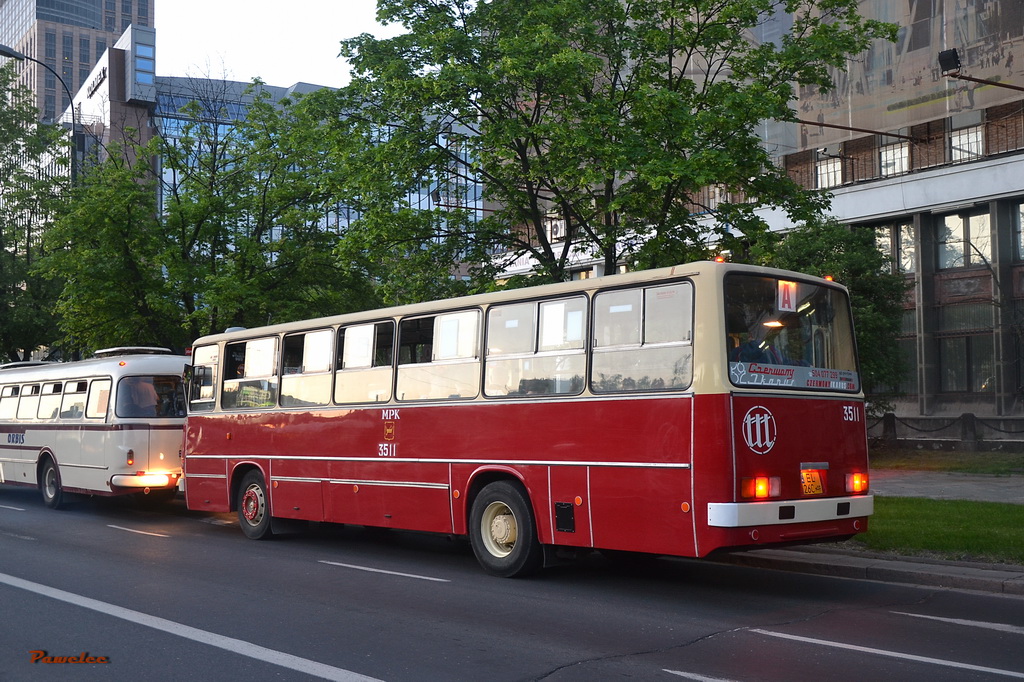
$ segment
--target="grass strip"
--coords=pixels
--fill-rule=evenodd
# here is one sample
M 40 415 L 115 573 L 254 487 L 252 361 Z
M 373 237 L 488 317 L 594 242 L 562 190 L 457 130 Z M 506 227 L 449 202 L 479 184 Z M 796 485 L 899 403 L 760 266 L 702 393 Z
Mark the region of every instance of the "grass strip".
M 1001 475 L 1021 475 L 1024 471 L 1024 452 L 976 452 L 904 449 L 889 449 L 873 448 L 870 452 L 871 468 L 902 470 L 937 471 Z
M 968 501 L 876 496 L 874 513 L 869 522 L 869 530 L 855 538 L 854 542 L 874 551 L 955 560 L 1024 564 L 1024 505 Z

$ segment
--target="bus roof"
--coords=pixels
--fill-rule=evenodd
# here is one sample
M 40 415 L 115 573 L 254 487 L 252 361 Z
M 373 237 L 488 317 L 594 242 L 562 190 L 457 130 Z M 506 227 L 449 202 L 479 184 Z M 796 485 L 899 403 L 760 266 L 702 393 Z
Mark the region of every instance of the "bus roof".
M 134 354 L 114 357 L 97 357 L 73 362 L 13 363 L 0 367 L 0 383 L 12 383 L 70 379 L 104 375 L 117 376 L 135 374 L 180 374 L 191 361 L 188 356 L 163 354 L 154 355 L 146 354 Z

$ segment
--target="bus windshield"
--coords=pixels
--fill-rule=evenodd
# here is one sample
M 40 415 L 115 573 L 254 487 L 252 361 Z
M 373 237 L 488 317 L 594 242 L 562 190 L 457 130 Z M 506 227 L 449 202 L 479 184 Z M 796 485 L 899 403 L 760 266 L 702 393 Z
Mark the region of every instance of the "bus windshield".
M 181 377 L 170 375 L 125 376 L 118 382 L 115 412 L 118 417 L 127 418 L 142 418 L 146 417 L 167 418 L 180 418 L 185 416 L 183 383 Z
M 734 385 L 850 392 L 857 392 L 860 388 L 856 359 L 855 344 L 848 299 L 841 289 L 807 283 L 746 274 L 732 274 L 725 279 L 725 307 L 730 378 Z

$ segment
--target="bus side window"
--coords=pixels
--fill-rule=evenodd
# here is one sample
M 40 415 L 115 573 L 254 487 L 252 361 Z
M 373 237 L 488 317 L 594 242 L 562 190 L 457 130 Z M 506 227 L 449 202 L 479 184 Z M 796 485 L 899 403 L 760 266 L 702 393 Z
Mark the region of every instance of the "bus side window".
M 688 282 L 671 285 L 601 292 L 594 299 L 594 344 L 591 385 L 594 392 L 642 391 L 686 388 L 692 380 L 692 287 Z
M 583 296 L 566 299 L 495 306 L 487 311 L 487 349 L 485 363 L 485 393 L 488 397 L 577 394 L 582 390 L 585 371 L 584 332 L 586 325 L 586 300 Z
M 221 405 L 224 409 L 241 408 L 268 408 L 277 406 L 278 391 L 277 364 L 277 349 L 278 337 L 267 337 L 227 345 L 225 351 L 225 376 L 222 388 Z
M 479 356 L 479 311 L 471 310 L 403 320 L 399 327 L 399 361 L 397 387 L 397 399 L 402 400 L 457 398 L 472 398 L 478 394 L 480 365 Z
M 85 416 L 91 419 L 102 419 L 106 417 L 109 405 L 110 392 L 112 383 L 110 379 L 98 379 L 92 381 L 89 387 Z
M 31 420 L 36 418 L 40 399 L 41 389 L 40 384 L 31 384 L 22 387 L 17 416 L 18 420 Z
M 20 389 L 19 385 L 8 385 L 0 389 L 0 420 L 12 420 L 16 418 Z
M 330 400 L 331 390 L 331 361 L 333 333 L 330 329 L 285 336 L 283 345 L 281 387 L 281 403 L 282 407 L 326 405 Z
M 52 383 L 44 384 L 42 388 L 42 395 L 38 403 L 37 415 L 39 419 L 57 419 L 61 403 L 62 383 L 56 382 Z
M 391 396 L 393 369 L 395 323 L 390 321 L 341 328 L 338 332 L 335 384 L 335 402 L 340 404 L 374 402 L 387 402 Z
M 60 419 L 79 419 L 84 415 L 88 382 L 84 380 L 77 381 L 70 381 L 65 384 L 60 410 Z
M 205 346 L 193 350 L 192 359 L 193 364 L 189 389 L 189 411 L 200 412 L 213 410 L 215 405 L 215 395 L 217 384 L 217 367 L 219 355 L 217 346 Z

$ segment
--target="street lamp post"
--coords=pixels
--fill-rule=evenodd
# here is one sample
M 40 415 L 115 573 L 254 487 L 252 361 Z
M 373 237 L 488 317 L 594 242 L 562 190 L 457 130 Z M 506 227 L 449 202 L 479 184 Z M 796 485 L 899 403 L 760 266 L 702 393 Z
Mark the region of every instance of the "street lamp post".
M 50 66 L 44 62 L 24 54 L 7 46 L 0 44 L 0 57 L 5 57 L 21 61 L 30 61 L 42 66 L 52 73 L 61 84 L 69 99 L 72 116 L 72 137 L 71 178 L 73 184 L 77 175 L 77 140 L 78 126 L 74 100 L 73 96 L 68 85 L 61 76 Z
M 1024 87 L 999 81 L 983 79 L 962 75 L 960 72 L 962 67 L 960 58 L 957 49 L 953 49 L 945 50 L 938 52 L 938 60 L 942 75 L 951 78 L 989 85 L 1024 92 Z

